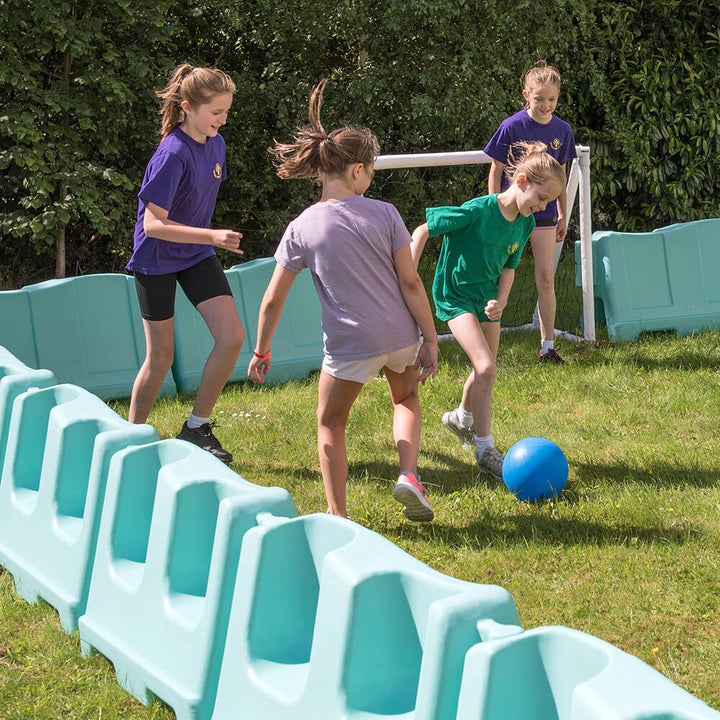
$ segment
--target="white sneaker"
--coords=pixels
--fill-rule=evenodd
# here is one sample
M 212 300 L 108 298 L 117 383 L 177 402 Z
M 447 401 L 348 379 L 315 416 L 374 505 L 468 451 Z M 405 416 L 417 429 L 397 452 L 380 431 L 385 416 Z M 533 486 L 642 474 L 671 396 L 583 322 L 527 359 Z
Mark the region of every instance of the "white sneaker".
M 503 480 L 502 467 L 504 459 L 504 455 L 493 445 L 488 445 L 480 456 L 476 447 L 475 456 L 480 472 L 486 473 L 491 475 L 498 480 Z
M 458 437 L 464 446 L 469 447 L 473 445 L 474 441 L 474 424 L 467 428 L 461 424 L 457 415 L 457 409 L 443 413 L 442 419 L 443 425 L 450 431 Z

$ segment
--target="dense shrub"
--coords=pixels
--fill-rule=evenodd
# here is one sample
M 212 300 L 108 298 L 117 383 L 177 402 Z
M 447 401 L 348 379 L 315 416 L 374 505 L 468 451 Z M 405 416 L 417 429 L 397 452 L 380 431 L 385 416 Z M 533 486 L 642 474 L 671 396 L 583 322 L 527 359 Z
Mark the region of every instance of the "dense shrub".
M 346 122 L 366 124 L 376 130 L 384 153 L 482 148 L 502 118 L 521 107 L 519 80 L 524 70 L 540 57 L 559 66 L 565 79 L 558 112 L 574 126 L 577 140 L 593 148 L 593 223 L 596 228 L 642 231 L 674 222 L 720 215 L 720 92 L 716 78 L 720 61 L 719 0 L 650 0 L 640 1 L 558 0 L 485 3 L 477 0 L 340 0 L 332 5 L 304 0 L 176 3 L 152 0 L 141 5 L 124 0 L 100 3 L 0 0 L 0 95 L 4 100 L 0 118 L 0 261 L 6 286 L 52 276 L 58 239 L 68 238 L 67 272 L 119 271 L 129 255 L 137 192 L 144 165 L 158 139 L 154 93 L 176 61 L 220 66 L 232 74 L 239 86 L 226 136 L 230 177 L 221 192 L 215 221 L 244 230 L 246 258 L 270 253 L 289 218 L 314 198 L 314 190 L 309 182 L 282 183 L 274 176 L 267 150 L 274 137 L 288 138 L 297 122 L 304 121 L 309 90 L 322 73 L 330 78 L 323 113 L 327 128 Z M 416 185 L 391 185 L 386 192 L 404 213 L 430 202 L 442 202 L 442 189 Z M 466 192 L 484 192 L 484 171 Z

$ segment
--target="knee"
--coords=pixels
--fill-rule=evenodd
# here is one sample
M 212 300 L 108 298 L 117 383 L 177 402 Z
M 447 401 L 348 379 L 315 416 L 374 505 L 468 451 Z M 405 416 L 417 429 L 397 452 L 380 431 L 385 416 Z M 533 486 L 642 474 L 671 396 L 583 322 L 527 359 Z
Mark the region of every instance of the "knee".
M 479 383 L 482 385 L 489 386 L 493 384 L 497 373 L 497 364 L 493 362 L 474 368 L 474 382 Z
M 554 292 L 554 273 L 551 271 L 541 271 L 536 278 L 536 285 L 539 292 L 550 293 Z
M 417 383 L 408 391 L 398 393 L 391 391 L 391 398 L 394 406 L 413 404 L 418 402 L 418 394 Z
M 216 341 L 216 345 L 220 347 L 225 351 L 233 354 L 237 356 L 239 354 L 246 337 L 242 324 L 238 322 L 229 327 L 224 328 L 222 335 Z
M 152 374 L 166 375 L 173 363 L 174 357 L 174 348 L 170 346 L 168 347 L 154 348 L 152 352 L 147 355 L 146 361 L 146 365 Z
M 347 414 L 341 415 L 329 412 L 325 409 L 318 407 L 316 414 L 318 430 L 325 430 L 331 432 L 344 432 L 347 424 L 348 416 Z

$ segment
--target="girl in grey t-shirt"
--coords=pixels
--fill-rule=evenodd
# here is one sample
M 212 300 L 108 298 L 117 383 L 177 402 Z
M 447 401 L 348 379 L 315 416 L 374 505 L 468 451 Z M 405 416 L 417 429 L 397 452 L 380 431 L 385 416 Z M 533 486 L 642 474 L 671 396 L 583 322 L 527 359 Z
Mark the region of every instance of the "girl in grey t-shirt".
M 325 80 L 316 85 L 310 99 L 310 126 L 299 128 L 292 143 L 277 143 L 271 151 L 276 158 L 278 175 L 283 179 L 310 178 L 321 182 L 322 198 L 290 223 L 275 254 L 277 265 L 263 299 L 259 316 L 257 345 L 247 371 L 251 380 L 262 383 L 271 366 L 271 342 L 293 280 L 305 268 L 309 268 L 321 303 L 324 340 L 324 358 L 319 381 L 317 421 L 320 464 L 330 513 L 346 517 L 346 485 L 348 470 L 345 431 L 349 413 L 364 384 L 384 370 L 394 407 L 393 432 L 399 456 L 400 472 L 393 494 L 410 520 L 429 521 L 435 516 L 417 472 L 421 419 L 417 385 L 437 373 L 437 337 L 426 292 L 409 252 L 411 237 L 397 210 L 390 204 L 363 197 L 372 180 L 374 160 L 379 150 L 375 134 L 364 128 L 343 127 L 327 134 L 320 123 L 320 109 Z

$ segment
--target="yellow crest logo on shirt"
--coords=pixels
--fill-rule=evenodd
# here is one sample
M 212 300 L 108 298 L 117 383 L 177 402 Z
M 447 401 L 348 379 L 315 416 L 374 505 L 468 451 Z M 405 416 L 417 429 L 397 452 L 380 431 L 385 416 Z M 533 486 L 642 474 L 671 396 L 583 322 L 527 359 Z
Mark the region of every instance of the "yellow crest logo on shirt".
M 222 167 L 220 163 L 216 163 L 215 167 L 213 171 L 213 174 L 216 179 L 220 179 L 222 176 Z
M 562 143 L 560 139 L 556 138 L 551 141 L 550 145 L 553 150 L 557 150 L 561 147 Z
M 519 243 L 515 242 L 513 245 L 507 246 L 507 251 L 508 255 L 512 255 L 513 254 L 517 251 L 519 247 Z

